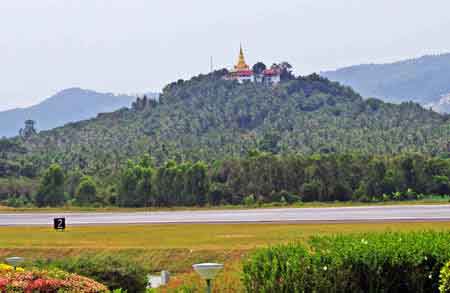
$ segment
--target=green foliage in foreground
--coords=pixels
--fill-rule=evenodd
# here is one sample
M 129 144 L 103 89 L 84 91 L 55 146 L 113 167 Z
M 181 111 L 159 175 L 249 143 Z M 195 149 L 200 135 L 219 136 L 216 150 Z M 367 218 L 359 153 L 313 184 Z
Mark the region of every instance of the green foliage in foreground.
M 147 284 L 147 272 L 142 266 L 123 257 L 107 254 L 109 255 L 92 255 L 75 258 L 62 259 L 48 263 L 44 262 L 40 262 L 39 265 L 43 267 L 48 267 L 49 265 L 66 271 L 90 277 L 91 278 L 106 285 L 110 290 L 123 288 L 130 292 L 137 292 L 135 293 L 145 292 Z
M 396 233 L 370 234 L 324 237 L 316 237 L 311 240 L 308 247 L 298 244 L 283 245 L 259 250 L 249 257 L 243 267 L 243 281 L 247 292 L 422 292 L 439 292 L 439 276 L 442 268 L 450 258 L 450 233 L 438 232 L 415 232 L 413 233 Z
M 450 260 L 442 269 L 440 273 L 440 285 L 439 287 L 440 293 L 449 293 L 450 291 Z

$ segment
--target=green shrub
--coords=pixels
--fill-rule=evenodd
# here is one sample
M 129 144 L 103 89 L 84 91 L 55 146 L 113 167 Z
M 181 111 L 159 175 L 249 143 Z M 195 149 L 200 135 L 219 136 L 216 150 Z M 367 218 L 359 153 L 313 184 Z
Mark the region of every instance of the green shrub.
M 76 202 L 80 205 L 88 205 L 93 203 L 96 201 L 97 193 L 97 187 L 95 181 L 89 176 L 83 176 L 76 191 Z
M 37 192 L 35 196 L 35 202 L 38 207 L 51 206 L 59 206 L 63 205 L 65 201 L 64 186 L 64 179 L 65 175 L 63 170 L 61 166 L 57 164 L 52 164 L 45 172 L 41 179 L 41 181 Z
M 440 281 L 439 292 L 442 293 L 449 293 L 450 291 L 450 261 L 441 269 L 440 276 Z
M 6 205 L 10 207 L 14 207 L 16 208 L 30 206 L 32 205 L 32 203 L 30 199 L 24 196 L 21 196 L 17 197 L 9 197 L 6 201 Z
M 253 206 L 255 203 L 255 199 L 254 195 L 250 195 L 244 198 L 244 205 L 247 206 Z
M 121 288 L 130 292 L 145 292 L 147 284 L 147 274 L 145 270 L 140 264 L 132 262 L 123 257 L 110 255 L 97 255 L 93 256 L 84 256 L 76 258 L 69 258 L 51 262 L 50 265 L 64 270 L 70 272 L 79 274 L 93 279 L 106 285 L 112 290 Z
M 315 260 L 302 245 L 290 245 L 273 247 L 258 251 L 253 254 L 248 261 L 244 262 L 243 271 L 244 271 L 243 282 L 248 292 L 312 292 L 313 288 L 317 287 L 315 283 L 320 280 L 319 275 L 314 264 Z
M 248 292 L 439 292 L 439 273 L 442 267 L 450 257 L 450 233 L 430 232 L 414 233 L 394 233 L 353 235 L 326 237 L 316 237 L 311 240 L 308 247 L 299 244 L 275 247 L 260 250 L 254 253 L 244 264 L 244 286 Z

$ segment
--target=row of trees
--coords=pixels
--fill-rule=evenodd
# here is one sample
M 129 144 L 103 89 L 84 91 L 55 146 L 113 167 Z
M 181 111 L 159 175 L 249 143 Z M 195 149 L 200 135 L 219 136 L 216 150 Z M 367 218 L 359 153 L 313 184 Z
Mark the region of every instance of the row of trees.
M 333 201 L 372 201 L 418 199 L 422 194 L 450 195 L 450 159 L 432 157 L 416 154 L 406 154 L 395 156 L 372 156 L 356 154 L 337 155 L 333 154 L 307 156 L 299 155 L 276 155 L 255 150 L 250 152 L 245 159 L 228 159 L 207 164 L 201 161 L 195 162 L 178 162 L 171 160 L 158 167 L 154 165 L 153 159 L 147 155 L 136 162 L 129 161 L 116 178 L 97 178 L 98 185 L 91 177 L 75 172 L 65 175 L 60 165 L 52 165 L 42 177 L 35 198 L 35 204 L 39 206 L 54 206 L 63 205 L 68 199 L 80 205 L 104 204 L 128 207 L 173 206 L 194 206 L 228 204 L 242 204 L 258 202 Z M 99 184 L 103 194 L 99 195 Z M 116 182 L 108 185 L 104 182 Z
M 298 155 L 280 156 L 257 152 L 247 159 L 226 161 L 216 171 L 213 179 L 225 193 L 233 195 L 237 201 L 250 194 L 264 201 L 271 202 L 280 200 L 284 196 L 299 198 L 304 201 L 340 201 L 357 200 L 361 201 L 395 199 L 415 199 L 420 194 L 450 194 L 450 160 L 441 158 L 433 158 L 415 154 L 407 154 L 395 156 L 371 156 L 354 154 L 338 155 L 333 154 L 305 156 Z
M 140 162 L 136 163 L 129 161 L 121 176 L 118 197 L 118 205 L 123 206 L 169 206 L 178 205 L 183 206 L 204 205 L 207 201 L 207 197 L 209 190 L 209 185 L 208 168 L 206 164 L 200 161 L 195 163 L 186 162 L 178 164 L 174 161 L 169 161 L 160 168 L 154 168 L 152 164 L 152 160 L 150 156 L 144 156 Z
M 39 207 L 48 206 L 62 206 L 70 199 L 74 204 L 82 206 L 87 205 L 91 205 L 97 202 L 97 186 L 93 179 L 89 176 L 81 176 L 77 175 L 67 178 L 59 164 L 52 164 L 45 172 L 42 177 L 41 181 L 34 199 L 35 204 Z M 66 191 L 67 185 L 72 185 L 74 178 L 78 178 L 76 189 L 69 194 Z

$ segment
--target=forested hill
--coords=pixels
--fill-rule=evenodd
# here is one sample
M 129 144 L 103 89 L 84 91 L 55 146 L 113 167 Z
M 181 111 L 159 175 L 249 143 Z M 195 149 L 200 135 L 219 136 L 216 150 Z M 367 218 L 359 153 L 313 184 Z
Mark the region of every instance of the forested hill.
M 388 64 L 370 64 L 353 66 L 332 71 L 320 73 L 325 77 L 352 87 L 364 96 L 381 98 L 386 101 L 397 102 L 412 101 L 427 105 L 437 103 L 442 96 L 450 94 L 450 54 L 444 54 L 440 55 L 426 56 L 419 58 Z M 443 108 L 436 108 L 440 110 Z
M 212 74 L 197 76 L 188 81 L 181 80 L 166 86 L 158 102 L 138 100 L 132 108 L 101 115 L 94 119 L 71 124 L 32 136 L 26 140 L 19 138 L 3 143 L 3 153 L 11 160 L 22 159 L 24 155 L 13 156 L 7 149 L 20 149 L 20 145 L 25 148 L 29 160 L 37 165 L 46 166 L 55 160 L 67 168 L 78 168 L 109 172 L 130 158 L 149 152 L 159 164 L 169 158 L 179 160 L 202 160 L 222 159 L 226 156 L 244 156 L 254 149 L 275 153 L 320 153 L 357 151 L 363 153 L 396 153 L 410 151 L 438 154 L 447 151 L 450 131 L 449 117 L 424 109 L 415 103 L 391 104 L 374 99 L 365 100 L 351 89 L 315 75 L 293 78 L 273 87 L 250 83 L 241 85 L 234 81 L 222 80 L 225 71 L 217 71 Z

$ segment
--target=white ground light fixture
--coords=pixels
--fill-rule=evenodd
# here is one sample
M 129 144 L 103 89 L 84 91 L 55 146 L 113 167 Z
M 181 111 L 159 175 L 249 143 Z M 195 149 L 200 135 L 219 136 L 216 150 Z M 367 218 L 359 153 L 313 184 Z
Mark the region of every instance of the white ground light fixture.
M 5 259 L 8 264 L 14 267 L 15 270 L 20 264 L 24 262 L 24 258 L 20 257 L 10 257 Z
M 213 263 L 203 263 L 201 264 L 194 264 L 193 267 L 196 272 L 201 276 L 201 278 L 205 280 L 207 284 L 207 291 L 205 292 L 211 293 L 211 282 L 223 268 L 223 264 Z

